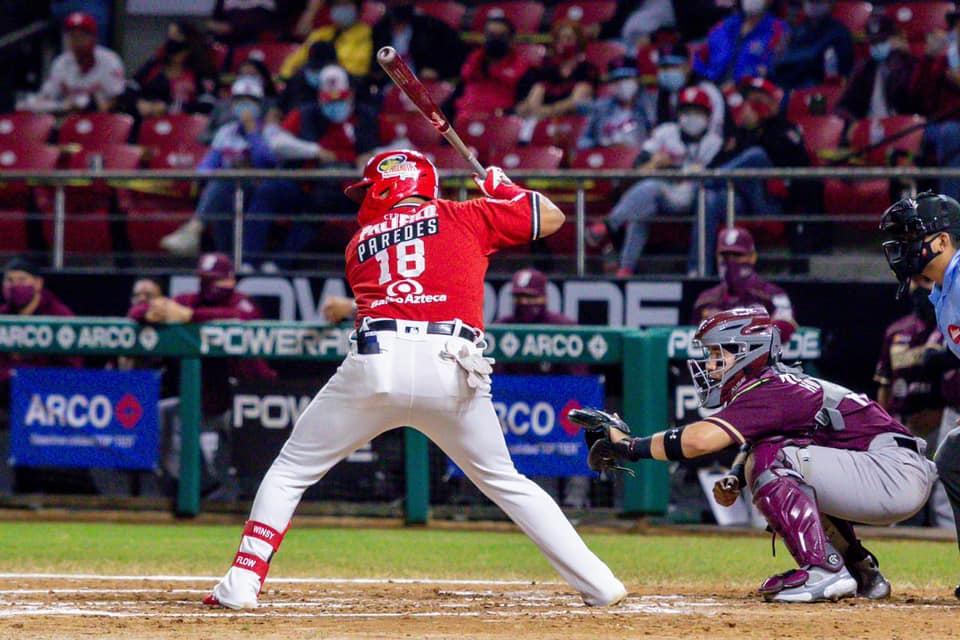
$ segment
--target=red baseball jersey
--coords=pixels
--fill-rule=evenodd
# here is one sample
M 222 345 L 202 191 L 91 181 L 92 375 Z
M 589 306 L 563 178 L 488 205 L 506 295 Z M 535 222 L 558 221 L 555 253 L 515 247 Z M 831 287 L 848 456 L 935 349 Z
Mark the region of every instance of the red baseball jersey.
M 503 248 L 527 243 L 539 237 L 540 194 L 529 192 L 510 200 L 481 198 L 460 202 L 439 199 L 420 204 L 398 205 L 359 230 L 346 247 L 346 276 L 356 299 L 358 321 L 365 317 L 437 322 L 458 319 L 475 328 L 483 329 L 482 311 L 485 276 L 490 255 Z

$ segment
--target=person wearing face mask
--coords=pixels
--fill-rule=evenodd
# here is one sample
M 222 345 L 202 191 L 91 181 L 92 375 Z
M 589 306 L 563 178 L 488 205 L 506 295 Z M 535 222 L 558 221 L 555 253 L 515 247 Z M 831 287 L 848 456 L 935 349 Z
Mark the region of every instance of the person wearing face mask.
M 103 111 L 111 111 L 125 88 L 125 70 L 122 60 L 114 51 L 98 44 L 98 30 L 96 21 L 90 14 L 75 12 L 68 15 L 63 24 L 67 49 L 53 60 L 49 74 L 38 93 L 29 95 L 18 103 L 17 109 L 38 112 Z
M 231 108 L 234 120 L 219 128 L 209 150 L 197 167 L 198 172 L 210 173 L 223 168 L 274 168 L 278 161 L 263 135 L 264 123 L 263 87 L 255 80 L 246 76 L 236 78 L 231 88 Z M 179 228 L 161 239 L 160 244 L 167 251 L 182 255 L 195 255 L 199 249 L 201 235 L 206 224 L 212 227 L 214 244 L 218 250 L 229 251 L 232 245 L 233 231 L 232 217 L 235 193 L 235 182 L 213 178 L 209 180 L 200 195 L 195 216 Z M 251 180 L 242 184 L 246 201 L 252 196 L 256 185 Z
M 634 274 L 648 237 L 649 220 L 659 213 L 675 215 L 691 215 L 694 211 L 697 186 L 693 181 L 644 178 L 635 183 L 627 190 L 604 220 L 588 226 L 586 238 L 588 245 L 595 247 L 601 246 L 610 238 L 623 234 L 617 277 L 628 277 Z M 696 87 L 688 87 L 681 91 L 677 121 L 658 125 L 642 146 L 642 151 L 637 160 L 639 169 L 656 170 L 669 169 L 688 170 L 708 168 L 718 159 L 723 146 L 723 138 L 708 130 L 712 105 L 707 93 Z
M 634 60 L 626 57 L 620 57 L 609 61 L 606 82 L 612 89 L 612 94 L 594 101 L 587 127 L 577 146 L 582 149 L 600 146 L 623 145 L 630 147 L 640 147 L 651 129 L 640 93 L 639 73 Z
M 551 30 L 551 54 L 542 67 L 531 71 L 528 81 L 532 84 L 527 94 L 516 107 L 516 113 L 524 118 L 539 119 L 576 113 L 581 113 L 590 107 L 599 74 L 597 68 L 584 58 L 585 39 L 579 22 L 564 20 L 556 23 Z
M 241 45 L 252 44 L 262 40 L 276 40 L 283 34 L 286 17 L 282 0 L 257 0 L 253 2 L 238 0 L 216 0 L 209 19 L 205 23 L 206 30 L 218 41 L 234 47 Z
M 826 82 L 838 82 L 848 76 L 853 66 L 854 48 L 851 32 L 844 24 L 831 16 L 834 0 L 802 0 L 803 19 L 791 34 L 789 42 L 783 54 L 776 62 L 772 78 L 778 85 L 788 90 L 822 84 Z
M 297 108 L 315 103 L 320 85 L 320 71 L 329 64 L 336 64 L 337 58 L 336 50 L 330 42 L 315 42 L 310 47 L 307 61 L 285 84 L 276 104 L 283 113 L 288 113 Z
M 367 78 L 370 73 L 374 52 L 373 34 L 371 26 L 360 20 L 362 9 L 361 0 L 328 0 L 327 4 L 331 23 L 319 27 L 310 32 L 303 45 L 291 54 L 281 65 L 280 76 L 285 79 L 291 78 L 307 61 L 311 45 L 316 42 L 331 42 L 337 51 L 337 63 L 356 78 Z
M 647 109 L 648 119 L 655 124 L 676 121 L 680 92 L 688 85 L 697 87 L 707 93 L 711 103 L 711 110 L 709 130 L 723 137 L 726 120 L 726 104 L 722 93 L 715 83 L 691 73 L 689 56 L 685 45 L 678 43 L 666 43 L 657 48 L 655 52 L 656 62 L 657 90 L 654 95 L 644 93 L 644 100 Z
M 518 84 L 531 68 L 529 60 L 517 52 L 514 46 L 515 28 L 507 18 L 495 14 L 487 18 L 484 27 L 484 41 L 482 46 L 475 49 L 469 54 L 460 71 L 461 83 L 460 94 L 454 102 L 456 117 L 470 117 L 480 114 L 500 114 L 512 108 L 516 102 Z
M 763 307 L 769 315 L 772 323 L 778 328 L 783 344 L 787 344 L 797 327 L 790 298 L 782 288 L 761 278 L 755 271 L 758 256 L 752 235 L 744 227 L 728 227 L 720 231 L 717 244 L 717 261 L 720 283 L 700 293 L 696 299 L 691 316 L 691 325 L 697 325 L 718 312 L 740 307 Z
M 722 86 L 736 83 L 745 76 L 767 76 L 772 72 L 775 59 L 782 54 L 790 35 L 789 27 L 784 21 L 774 16 L 769 7 L 770 0 L 740 0 L 740 10 L 722 21 L 711 30 L 707 38 L 707 46 L 694 62 L 694 72 Z
M 893 19 L 882 13 L 874 13 L 869 18 L 866 27 L 867 38 L 870 46 L 870 56 L 856 64 L 845 88 L 834 109 L 835 114 L 851 122 L 862 118 L 881 118 L 893 115 L 915 113 L 918 107 L 916 98 L 911 92 L 911 82 L 916 61 L 904 39 L 895 33 Z

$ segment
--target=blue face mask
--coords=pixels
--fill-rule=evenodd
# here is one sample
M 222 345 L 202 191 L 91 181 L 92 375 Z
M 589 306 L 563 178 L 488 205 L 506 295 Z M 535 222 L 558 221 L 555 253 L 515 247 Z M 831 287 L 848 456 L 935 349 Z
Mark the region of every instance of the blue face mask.
M 232 113 L 237 120 L 240 120 L 242 116 L 245 112 L 252 112 L 254 119 L 259 119 L 261 112 L 260 105 L 246 100 L 235 102 L 232 106 Z
M 345 28 L 351 26 L 356 22 L 358 16 L 357 7 L 351 4 L 349 5 L 341 5 L 330 8 L 329 13 L 331 19 L 338 27 Z
M 320 78 L 321 72 L 320 70 L 304 69 L 304 78 L 306 82 L 310 87 L 314 89 L 318 89 L 320 85 Z
M 352 105 L 350 100 L 337 100 L 321 104 L 321 110 L 323 115 L 332 122 L 341 123 L 347 120 L 350 116 L 352 112 Z
M 670 69 L 658 71 L 658 85 L 663 89 L 670 92 L 675 92 L 684 86 L 686 79 L 686 75 L 684 71 L 680 69 Z
M 870 46 L 870 54 L 874 61 L 879 62 L 885 61 L 888 57 L 891 51 L 891 45 L 889 41 L 885 41 Z

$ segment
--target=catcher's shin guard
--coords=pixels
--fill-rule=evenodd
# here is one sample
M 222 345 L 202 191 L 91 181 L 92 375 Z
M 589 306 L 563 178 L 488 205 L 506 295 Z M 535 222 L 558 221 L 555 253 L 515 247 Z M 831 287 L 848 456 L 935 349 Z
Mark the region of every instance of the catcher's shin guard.
M 232 565 L 226 576 L 203 601 L 208 606 L 222 606 L 235 609 L 256 607 L 258 598 L 268 573 L 270 560 L 278 549 L 286 531 L 280 532 L 263 523 L 249 520 L 243 530 L 240 544 Z

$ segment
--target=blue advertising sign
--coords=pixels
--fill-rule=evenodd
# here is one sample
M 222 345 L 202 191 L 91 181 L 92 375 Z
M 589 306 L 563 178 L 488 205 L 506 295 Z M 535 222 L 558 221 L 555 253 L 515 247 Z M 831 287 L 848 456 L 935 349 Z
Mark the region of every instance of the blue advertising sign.
M 529 376 L 495 375 L 493 387 L 493 401 L 513 461 L 519 472 L 529 477 L 564 477 L 593 475 L 586 462 L 588 452 L 580 427 L 570 422 L 567 416 L 572 409 L 583 407 L 604 407 L 603 376 Z M 454 476 L 463 474 L 451 461 L 449 470 Z
M 10 464 L 31 467 L 65 467 L 151 470 L 157 466 L 159 419 L 159 371 L 124 371 L 38 368 L 17 369 L 11 381 L 11 427 Z

